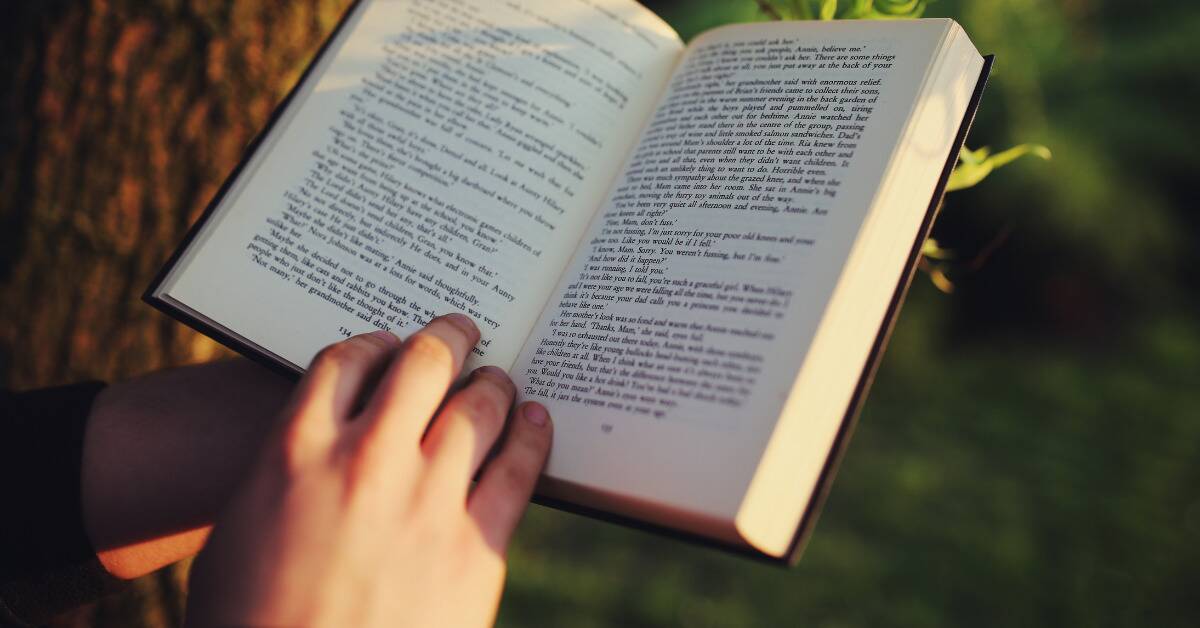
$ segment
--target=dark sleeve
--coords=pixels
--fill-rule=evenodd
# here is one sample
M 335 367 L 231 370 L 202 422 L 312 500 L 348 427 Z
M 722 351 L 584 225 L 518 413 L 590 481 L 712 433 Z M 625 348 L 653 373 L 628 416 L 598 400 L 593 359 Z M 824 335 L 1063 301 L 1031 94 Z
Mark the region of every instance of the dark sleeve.
M 90 601 L 111 590 L 117 581 L 103 569 L 86 535 L 82 521 L 81 474 L 84 429 L 93 402 L 105 384 L 93 382 L 16 394 L 0 390 L 0 525 L 0 625 L 43 622 L 58 613 Z

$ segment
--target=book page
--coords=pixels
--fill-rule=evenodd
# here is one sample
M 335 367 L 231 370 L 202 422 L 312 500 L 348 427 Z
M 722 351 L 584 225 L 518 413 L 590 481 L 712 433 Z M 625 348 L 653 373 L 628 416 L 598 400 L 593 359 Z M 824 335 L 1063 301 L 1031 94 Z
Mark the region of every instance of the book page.
M 929 20 L 899 23 L 832 22 L 740 25 L 712 31 L 690 45 L 663 99 L 513 370 L 523 395 L 546 402 L 556 420 L 556 442 L 546 474 L 555 481 L 720 519 L 733 517 L 745 491 L 870 208 L 949 22 Z
M 367 0 L 357 7 L 296 97 L 166 284 L 167 297 L 300 368 L 325 344 L 378 327 L 407 332 L 440 314 L 461 310 L 477 320 L 484 335 L 472 361 L 509 367 L 666 81 L 683 45 L 662 21 L 630 0 Z

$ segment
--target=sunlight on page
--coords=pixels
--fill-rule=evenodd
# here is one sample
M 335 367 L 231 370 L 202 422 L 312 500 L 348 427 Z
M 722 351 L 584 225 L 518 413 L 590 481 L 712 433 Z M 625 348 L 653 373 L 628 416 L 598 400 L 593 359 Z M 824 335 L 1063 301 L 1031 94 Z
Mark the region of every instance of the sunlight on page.
M 856 263 L 850 250 L 873 217 L 869 210 L 949 22 L 933 20 L 907 23 L 777 23 L 729 26 L 706 33 L 690 44 L 661 102 L 513 370 L 523 394 L 546 402 L 553 415 L 573 418 L 558 427 L 547 474 L 570 494 L 620 495 L 646 519 L 646 503 L 660 506 L 659 519 L 677 521 L 682 510 L 699 522 L 727 522 L 704 533 L 728 535 L 800 369 L 840 276 Z M 817 440 L 801 429 L 780 447 L 806 445 L 805 460 L 821 467 L 829 448 L 821 430 L 841 423 L 820 413 L 825 395 L 845 403 L 837 388 L 858 380 L 843 373 L 805 398 L 802 425 L 819 425 Z M 882 272 L 867 285 L 889 297 L 896 283 Z M 772 474 L 789 479 L 789 487 L 807 486 L 816 475 Z M 920 208 L 902 204 L 919 222 L 931 190 L 918 197 Z M 899 230 L 887 236 L 910 247 L 914 236 Z M 888 245 L 882 249 L 889 263 L 904 264 Z M 847 345 L 848 363 L 863 364 L 862 356 Z M 803 507 L 808 501 L 798 496 L 780 507 Z M 867 307 L 856 313 L 878 318 L 882 311 Z M 782 513 L 780 529 L 796 522 Z M 847 62 L 828 63 L 842 53 Z M 945 140 L 938 163 L 945 162 Z
M 344 336 L 377 328 L 410 331 L 437 314 L 458 310 L 470 314 L 484 331 L 474 362 L 509 366 L 653 103 L 681 46 L 675 34 L 644 10 L 632 13 L 628 2 L 472 2 L 468 0 L 378 0 L 361 6 L 221 207 L 215 226 L 204 234 L 169 293 L 172 298 L 300 367 L 321 347 Z

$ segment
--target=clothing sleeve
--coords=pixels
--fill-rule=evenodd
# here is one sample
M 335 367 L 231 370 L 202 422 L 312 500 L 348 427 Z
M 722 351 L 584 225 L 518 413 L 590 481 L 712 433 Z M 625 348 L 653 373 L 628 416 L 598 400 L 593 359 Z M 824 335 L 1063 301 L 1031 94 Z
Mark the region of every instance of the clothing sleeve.
M 118 582 L 101 565 L 85 531 L 82 518 L 81 473 L 84 432 L 93 401 L 105 386 L 100 382 L 93 382 L 16 394 L 0 390 L 0 540 L 0 625 L 44 622 L 56 614 L 95 599 L 112 590 Z

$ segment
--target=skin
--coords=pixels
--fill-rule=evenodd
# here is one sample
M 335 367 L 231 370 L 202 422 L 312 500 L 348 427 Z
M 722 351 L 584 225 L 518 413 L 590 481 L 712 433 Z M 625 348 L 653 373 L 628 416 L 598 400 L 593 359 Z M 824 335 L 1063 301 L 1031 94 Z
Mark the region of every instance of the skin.
M 188 611 L 189 625 L 484 626 L 493 623 L 505 577 L 505 551 L 547 457 L 553 430 L 545 409 L 536 403 L 523 404 L 510 413 L 516 389 L 502 370 L 488 367 L 475 371 L 447 397 L 480 333 L 466 316 L 448 314 L 402 342 L 385 331 L 356 337 L 323 350 L 287 400 L 273 425 L 244 427 L 243 442 L 229 449 L 205 440 L 206 428 L 190 431 L 204 450 L 186 460 L 200 470 L 219 470 L 215 478 L 189 479 L 192 471 L 170 454 L 189 455 L 187 439 L 169 439 L 158 451 L 176 479 L 199 486 L 199 506 L 182 494 L 146 524 L 132 527 L 120 524 L 139 495 L 152 494 L 170 484 L 171 477 L 138 481 L 135 487 L 114 487 L 96 479 L 95 496 L 84 495 L 89 532 L 108 541 L 109 568 L 128 575 L 200 547 L 208 533 L 204 513 L 227 502 L 193 568 Z M 107 509 L 97 500 L 114 496 L 122 506 Z M 111 435 L 112 422 L 100 422 L 97 436 Z M 283 398 L 266 395 L 259 403 L 269 407 Z M 86 452 L 84 458 L 105 459 L 101 451 Z M 225 464 L 207 459 L 213 454 L 224 456 Z M 129 471 L 107 477 L 133 478 Z
M 85 527 L 103 565 L 113 575 L 124 579 L 135 578 L 197 553 L 207 537 L 212 523 L 249 469 L 293 389 L 292 383 L 246 360 L 232 360 L 167 370 L 109 386 L 95 401 L 86 426 L 82 466 L 82 503 Z

